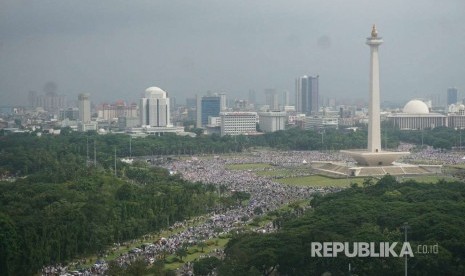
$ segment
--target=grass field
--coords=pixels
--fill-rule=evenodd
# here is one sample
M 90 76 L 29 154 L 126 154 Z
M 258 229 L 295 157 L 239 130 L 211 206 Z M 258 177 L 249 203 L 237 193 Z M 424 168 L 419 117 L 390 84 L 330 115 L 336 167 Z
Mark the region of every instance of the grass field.
M 167 257 L 167 262 L 165 265 L 165 270 L 175 270 L 180 267 L 187 262 L 191 262 L 197 259 L 202 255 L 206 255 L 212 252 L 216 249 L 223 249 L 229 240 L 229 238 L 216 238 L 207 242 L 208 246 L 204 248 L 203 253 L 200 247 L 194 246 L 188 248 L 188 254 L 181 263 L 175 255 L 171 255 Z
M 362 185 L 365 178 L 334 179 L 317 175 L 312 176 L 298 177 L 276 179 L 277 182 L 288 185 L 304 186 L 313 187 L 349 187 L 351 183 L 356 183 L 360 186 Z M 451 177 L 443 176 L 430 175 L 428 176 L 402 177 L 398 178 L 398 181 L 403 182 L 403 181 L 412 180 L 423 183 L 435 183 L 440 180 L 451 181 L 456 181 L 456 179 Z
M 457 169 L 465 169 L 465 164 L 457 164 L 453 165 L 448 165 L 444 167 L 449 167 Z
M 282 168 L 278 168 L 273 170 L 268 170 L 258 171 L 255 173 L 259 176 L 268 177 L 284 177 L 289 175 L 289 170 Z
M 336 187 L 334 186 L 343 187 L 349 187 L 351 183 L 356 183 L 360 185 L 362 184 L 364 179 L 360 178 L 336 179 L 326 177 L 317 175 L 311 176 L 297 177 L 276 179 L 276 181 L 283 184 L 300 186 L 319 187 Z

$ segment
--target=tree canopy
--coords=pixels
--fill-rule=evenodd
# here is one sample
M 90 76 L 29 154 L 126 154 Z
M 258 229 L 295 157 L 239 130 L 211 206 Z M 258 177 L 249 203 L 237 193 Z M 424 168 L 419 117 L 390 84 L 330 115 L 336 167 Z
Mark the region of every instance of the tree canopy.
M 259 271 L 260 275 L 269 275 L 275 270 L 281 275 L 321 275 L 326 272 L 336 275 L 344 275 L 348 273 L 348 266 L 351 265 L 352 273 L 358 275 L 402 275 L 404 259 L 396 257 L 382 258 L 349 258 L 343 255 L 333 258 L 319 258 L 310 256 L 311 242 L 404 242 L 404 233 L 401 227 L 407 222 L 410 226 L 408 233 L 408 240 L 412 246 L 414 257 L 409 259 L 409 273 L 413 275 L 463 275 L 465 265 L 465 238 L 463 213 L 465 212 L 465 183 L 440 181 L 435 184 L 421 184 L 414 181 L 399 183 L 391 176 L 385 176 L 374 185 L 363 188 L 356 187 L 322 197 L 315 197 L 311 202 L 313 208 L 301 217 L 292 219 L 283 218 L 284 224 L 277 233 L 265 234 L 252 233 L 237 235 L 228 243 L 225 250 L 226 258 L 218 269 L 221 275 L 247 275 L 251 270 Z M 418 252 L 418 245 L 438 246 L 438 254 Z

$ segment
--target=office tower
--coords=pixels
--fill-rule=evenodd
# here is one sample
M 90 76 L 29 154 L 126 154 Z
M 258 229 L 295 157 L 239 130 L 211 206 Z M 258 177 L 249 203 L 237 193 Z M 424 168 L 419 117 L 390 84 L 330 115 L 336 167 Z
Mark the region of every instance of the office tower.
M 283 91 L 282 96 L 283 100 L 282 98 L 282 105 L 285 106 L 289 106 L 289 91 Z
M 227 100 L 226 95 L 225 93 L 221 93 L 217 95 L 220 97 L 220 112 L 223 111 L 225 111 L 227 108 Z
M 278 94 L 275 89 L 265 89 L 265 104 L 268 105 L 270 110 L 275 111 L 279 110 L 279 107 Z
M 186 107 L 190 109 L 195 109 L 196 107 L 196 103 L 197 99 L 195 98 L 186 98 Z
M 36 91 L 29 91 L 28 94 L 28 105 L 31 107 L 37 107 L 38 96 Z
M 160 127 L 164 127 L 171 126 L 170 119 L 170 102 L 166 92 L 161 89 L 157 87 L 148 87 L 145 92 L 145 97 L 141 99 L 140 114 L 141 126 Z
M 90 98 L 90 94 L 88 93 L 82 93 L 78 95 L 79 118 L 80 122 L 85 123 L 89 123 L 91 120 L 91 113 Z
M 56 92 L 52 91 L 47 92 L 45 95 L 40 95 L 36 92 L 31 90 L 28 94 L 28 102 L 29 106 L 35 108 L 40 107 L 49 112 L 59 112 L 60 109 L 64 109 L 66 106 L 66 97 L 63 95 L 58 95 Z
M 256 103 L 256 94 L 254 90 L 249 90 L 248 95 L 248 103 L 253 104 L 255 105 Z
M 313 76 L 304 76 L 296 79 L 296 108 L 297 112 L 304 113 L 308 115 L 318 112 L 319 104 L 319 76 L 311 77 Z
M 201 129 L 202 125 L 201 102 L 202 97 L 201 96 L 197 94 L 196 97 L 196 127 Z
M 209 116 L 218 117 L 220 112 L 221 112 L 221 97 L 219 96 L 203 96 L 201 100 L 201 125 L 203 126 L 207 124 L 208 122 L 208 118 Z
M 456 104 L 458 101 L 458 90 L 455 88 L 448 88 L 447 93 L 447 105 Z
M 170 97 L 170 102 L 169 100 L 170 104 L 170 110 L 176 110 L 177 106 L 176 99 L 176 97 Z
M 61 109 L 59 112 L 59 120 L 63 120 L 67 119 L 72 121 L 76 121 L 80 118 L 79 113 L 80 115 L 79 109 L 74 107 L 72 107 L 65 109 Z

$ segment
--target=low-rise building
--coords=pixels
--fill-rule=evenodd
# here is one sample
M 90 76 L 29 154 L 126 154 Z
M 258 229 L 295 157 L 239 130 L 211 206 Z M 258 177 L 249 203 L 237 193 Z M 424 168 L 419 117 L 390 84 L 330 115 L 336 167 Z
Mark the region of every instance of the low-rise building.
M 257 118 L 258 117 L 256 112 L 220 112 L 221 124 L 221 136 L 228 135 L 253 134 L 257 132 L 256 130 Z

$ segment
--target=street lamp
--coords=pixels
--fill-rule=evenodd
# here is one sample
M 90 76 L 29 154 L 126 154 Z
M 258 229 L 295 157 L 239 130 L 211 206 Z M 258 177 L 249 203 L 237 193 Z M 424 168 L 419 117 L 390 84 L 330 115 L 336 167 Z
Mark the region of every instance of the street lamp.
M 459 129 L 459 127 L 455 127 L 455 131 L 457 131 L 458 129 L 459 133 L 459 150 L 460 152 L 462 148 L 461 135 L 461 128 L 462 130 L 461 126 Z
M 407 235 L 408 229 L 412 228 L 408 225 L 408 222 L 404 222 L 403 226 L 401 226 L 401 230 L 402 228 L 404 231 L 404 242 L 407 242 Z M 407 264 L 408 262 L 407 258 L 407 254 L 405 254 L 404 268 L 405 272 L 405 276 L 409 275 L 408 274 Z
M 320 131 L 321 137 L 321 142 L 322 146 L 321 150 L 325 149 L 324 148 L 324 133 L 325 133 L 324 129 Z

